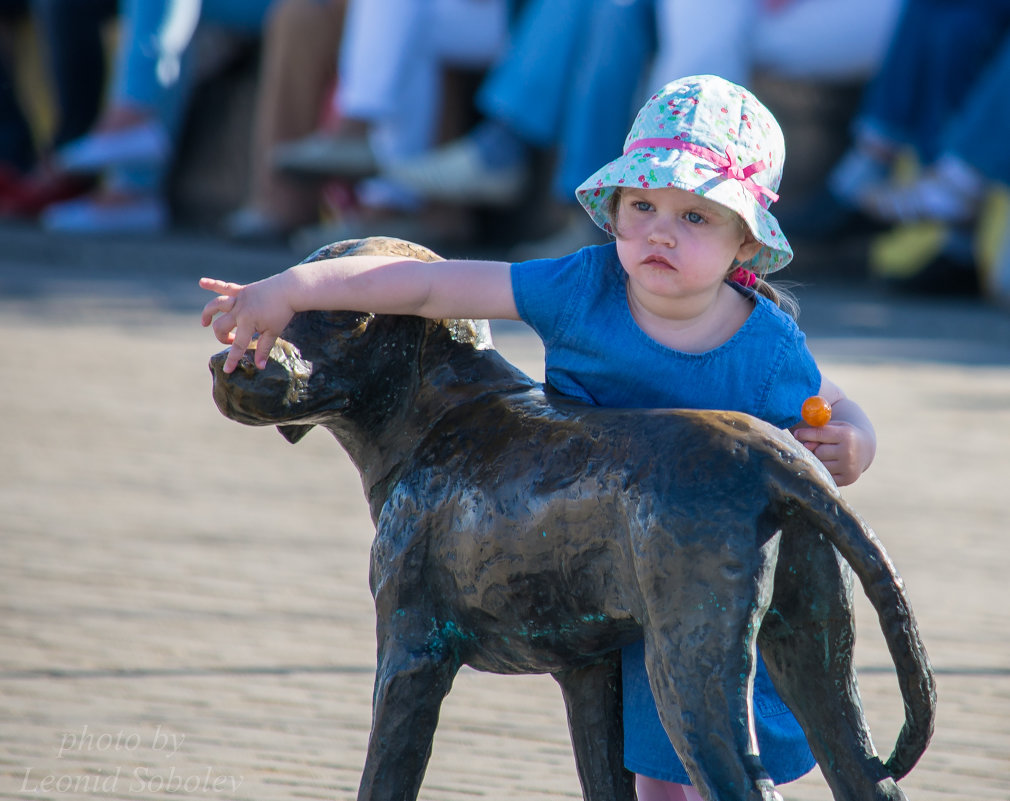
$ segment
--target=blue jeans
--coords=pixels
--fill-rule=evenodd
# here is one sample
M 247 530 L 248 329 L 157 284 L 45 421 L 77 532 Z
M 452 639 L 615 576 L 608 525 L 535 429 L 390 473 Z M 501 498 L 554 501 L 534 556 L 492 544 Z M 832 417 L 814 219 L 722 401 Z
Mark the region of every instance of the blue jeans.
M 635 95 L 654 47 L 654 0 L 529 0 L 523 5 L 510 48 L 488 76 L 477 97 L 477 107 L 487 116 L 504 123 L 530 143 L 542 147 L 557 146 L 559 159 L 553 187 L 559 198 L 573 202 L 575 188 L 600 167 L 619 155 L 636 108 Z
M 274 0 L 123 0 L 119 49 L 116 62 L 112 93 L 113 103 L 139 107 L 152 111 L 172 138 L 177 135 L 192 87 L 192 59 L 191 36 L 197 25 L 211 24 L 236 32 L 259 36 L 267 10 Z M 159 187 L 167 170 L 167 164 L 156 168 L 116 169 L 115 182 L 134 191 L 152 191 Z
M 946 127 L 942 141 L 944 151 L 955 154 L 990 179 L 1010 186 L 1010 149 L 1006 144 L 1010 137 L 1010 103 L 1008 103 L 1007 88 L 1010 84 L 1010 33 L 1006 33 L 997 55 L 992 59 L 964 102 L 961 112 Z
M 892 140 L 912 146 L 923 161 L 934 162 L 942 147 L 946 126 L 1001 45 L 1004 36 L 1010 28 L 1010 0 L 907 0 L 888 51 L 878 74 L 868 87 L 859 122 Z
M 170 131 L 175 131 L 182 109 L 182 102 L 188 94 L 192 61 L 189 34 L 199 24 L 217 25 L 232 31 L 258 36 L 267 10 L 274 0 L 123 0 L 121 44 L 117 59 L 113 97 L 118 102 L 154 109 Z M 176 79 L 171 76 L 159 77 L 159 60 L 167 66 L 174 54 L 179 56 L 179 71 Z M 179 24 L 170 26 L 170 12 L 181 11 L 174 19 Z

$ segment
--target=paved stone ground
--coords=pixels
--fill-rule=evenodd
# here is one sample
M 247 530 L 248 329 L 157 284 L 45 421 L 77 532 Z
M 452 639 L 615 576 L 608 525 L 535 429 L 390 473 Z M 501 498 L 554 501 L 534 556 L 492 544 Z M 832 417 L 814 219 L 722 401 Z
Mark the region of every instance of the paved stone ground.
M 356 473 L 339 447 L 320 431 L 291 447 L 271 429 L 246 429 L 222 418 L 212 404 L 206 360 L 219 346 L 197 323 L 200 273 L 246 281 L 285 265 L 289 253 L 233 250 L 199 239 L 96 242 L 39 238 L 32 230 L 0 230 L 0 799 L 204 799 L 354 799 L 367 736 L 374 651 L 373 618 L 366 577 L 371 528 Z M 879 428 L 880 454 L 870 474 L 846 493 L 881 535 L 905 578 L 939 677 L 939 723 L 933 746 L 903 785 L 911 800 L 1010 799 L 1010 528 L 1006 509 L 1010 418 L 1010 315 L 978 304 L 897 302 L 866 288 L 812 287 L 799 291 L 813 348 L 829 372 L 863 404 Z M 427 801 L 473 798 L 580 798 L 559 693 L 549 677 L 495 677 L 464 669 L 447 701 L 421 797 Z M 857 656 L 864 699 L 880 750 L 887 751 L 900 723 L 900 703 L 886 650 L 864 602 Z M 541 373 L 538 344 L 521 326 L 498 327 L 499 347 L 533 374 Z M 781 789 L 791 801 L 824 801 L 830 794 L 816 773 Z

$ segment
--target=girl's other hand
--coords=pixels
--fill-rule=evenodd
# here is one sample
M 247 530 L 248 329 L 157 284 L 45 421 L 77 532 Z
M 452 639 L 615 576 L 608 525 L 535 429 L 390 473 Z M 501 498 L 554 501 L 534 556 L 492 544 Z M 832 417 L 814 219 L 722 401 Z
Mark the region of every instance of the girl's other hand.
M 263 369 L 266 365 L 271 348 L 294 314 L 294 310 L 285 298 L 282 288 L 283 273 L 249 285 L 242 285 L 209 278 L 202 278 L 199 283 L 201 288 L 217 293 L 217 297 L 207 303 L 202 312 L 201 323 L 204 327 L 212 326 L 217 340 L 231 346 L 223 368 L 227 374 L 233 371 L 257 334 L 254 360 L 257 367 Z
M 795 438 L 815 455 L 829 471 L 838 486 L 846 486 L 856 481 L 872 460 L 874 448 L 872 443 L 867 442 L 866 432 L 852 423 L 841 421 L 832 421 L 823 426 L 813 427 L 802 425 L 793 430 Z
M 822 382 L 818 393 L 831 407 L 830 421 L 821 426 L 812 426 L 806 423 L 800 423 L 792 429 L 794 436 L 823 463 L 839 487 L 854 483 L 872 463 L 876 449 L 876 437 L 872 424 L 859 405 L 847 397 L 841 388 L 822 375 Z

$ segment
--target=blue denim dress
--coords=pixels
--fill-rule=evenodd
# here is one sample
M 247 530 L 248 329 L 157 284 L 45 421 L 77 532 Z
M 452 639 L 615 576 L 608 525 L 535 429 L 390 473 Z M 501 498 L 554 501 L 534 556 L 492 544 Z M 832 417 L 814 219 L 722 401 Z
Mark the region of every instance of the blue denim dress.
M 585 248 L 564 258 L 516 263 L 511 268 L 513 292 L 519 314 L 538 334 L 545 344 L 546 378 L 557 391 L 590 403 L 608 407 L 724 409 L 746 412 L 782 428 L 797 424 L 802 401 L 818 392 L 822 377 L 795 322 L 767 299 L 753 295 L 754 309 L 735 336 L 714 350 L 699 354 L 677 352 L 653 340 L 638 327 L 628 307 L 625 276 L 613 244 Z M 644 668 L 644 646 L 639 643 L 623 651 L 625 763 L 629 770 L 662 780 L 691 783 L 661 725 Z M 762 662 L 758 664 L 754 701 L 762 761 L 776 783 L 791 781 L 809 771 L 815 763 L 799 725 L 777 695 Z

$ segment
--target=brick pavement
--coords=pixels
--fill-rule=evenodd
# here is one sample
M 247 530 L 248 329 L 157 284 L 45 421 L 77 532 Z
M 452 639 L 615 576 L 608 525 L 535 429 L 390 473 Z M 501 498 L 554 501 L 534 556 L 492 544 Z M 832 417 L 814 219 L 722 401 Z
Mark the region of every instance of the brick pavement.
M 272 430 L 243 428 L 219 416 L 210 399 L 206 359 L 218 346 L 195 322 L 201 299 L 193 281 L 212 264 L 243 280 L 284 261 L 279 254 L 224 251 L 204 244 L 135 245 L 58 243 L 0 229 L 0 442 L 0 798 L 37 799 L 198 799 L 354 798 L 367 735 L 374 650 L 373 619 L 366 575 L 371 529 L 356 474 L 337 444 L 319 431 L 292 448 Z M 911 800 L 1010 799 L 1010 549 L 1006 542 L 1007 431 L 1010 427 L 1010 316 L 984 307 L 953 304 L 898 304 L 869 293 L 811 290 L 802 297 L 813 348 L 833 376 L 864 404 L 879 429 L 880 453 L 870 475 L 846 492 L 884 540 L 905 578 L 939 677 L 940 711 L 935 743 L 904 785 Z M 547 677 L 499 677 L 463 670 L 447 700 L 422 799 L 580 798 L 558 691 Z M 897 690 L 874 620 L 862 604 L 857 652 L 863 696 L 881 751 L 889 747 L 901 719 Z M 501 326 L 498 346 L 532 373 L 540 372 L 537 344 L 520 327 Z M 830 797 L 818 774 L 782 788 L 787 800 L 821 801 Z

